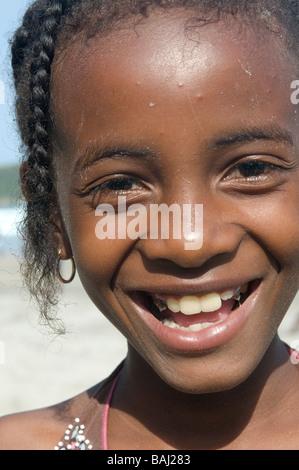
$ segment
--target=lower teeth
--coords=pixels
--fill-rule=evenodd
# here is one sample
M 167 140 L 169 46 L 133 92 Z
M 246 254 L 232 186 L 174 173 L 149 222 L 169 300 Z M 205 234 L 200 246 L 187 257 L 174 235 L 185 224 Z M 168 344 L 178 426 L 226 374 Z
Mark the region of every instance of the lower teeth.
M 178 329 L 186 331 L 199 331 L 207 328 L 211 326 L 216 324 L 221 323 L 221 321 L 212 323 L 208 322 L 205 322 L 197 324 L 190 325 L 187 327 L 181 326 L 176 323 L 171 319 L 167 318 L 169 319 L 164 319 L 163 318 L 162 323 L 166 326 L 173 329 Z

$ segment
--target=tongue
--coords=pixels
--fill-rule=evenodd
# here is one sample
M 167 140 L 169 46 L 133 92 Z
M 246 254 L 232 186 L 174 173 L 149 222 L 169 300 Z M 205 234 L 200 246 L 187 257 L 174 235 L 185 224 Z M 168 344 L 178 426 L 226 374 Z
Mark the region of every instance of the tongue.
M 224 321 L 228 316 L 232 309 L 236 300 L 232 299 L 226 301 L 222 301 L 222 305 L 221 308 L 213 312 L 202 312 L 198 314 L 190 315 L 186 315 L 180 312 L 175 313 L 170 311 L 169 309 L 163 311 L 162 314 L 167 318 L 172 318 L 174 322 L 183 327 L 187 327 L 191 325 L 208 322 L 211 323 L 216 323 L 220 321 Z

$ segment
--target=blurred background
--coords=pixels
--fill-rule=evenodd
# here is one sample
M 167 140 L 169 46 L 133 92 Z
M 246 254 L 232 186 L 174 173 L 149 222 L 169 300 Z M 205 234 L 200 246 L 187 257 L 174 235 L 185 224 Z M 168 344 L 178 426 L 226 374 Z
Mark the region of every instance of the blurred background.
M 38 315 L 30 305 L 28 296 L 22 285 L 17 258 L 21 248 L 16 226 L 21 214 L 15 203 L 19 195 L 18 177 L 19 151 L 20 143 L 16 132 L 13 107 L 14 98 L 11 79 L 9 49 L 8 43 L 30 1 L 26 0 L 12 0 L 1 5 L 0 28 L 0 416 L 21 411 L 39 408 L 63 401 L 92 386 L 107 376 L 125 356 L 127 347 L 124 339 L 98 311 L 87 297 L 78 279 L 65 288 L 62 304 L 61 315 L 69 332 L 66 336 L 57 338 L 41 328 L 38 322 Z M 291 345 L 299 346 L 299 302 L 297 297 L 280 329 L 281 337 Z
M 125 356 L 127 348 L 125 340 L 93 305 L 85 293 L 78 279 L 65 289 L 62 301 L 61 316 L 68 331 L 66 336 L 57 338 L 48 330 L 42 329 L 38 322 L 38 314 L 31 306 L 26 292 L 22 285 L 17 257 L 21 249 L 21 243 L 18 238 L 16 225 L 21 215 L 16 203 L 19 193 L 18 177 L 19 153 L 20 142 L 17 135 L 13 108 L 14 100 L 10 67 L 9 40 L 18 26 L 27 7 L 31 2 L 27 0 L 13 0 L 1 4 L 0 27 L 0 416 L 21 411 L 39 408 L 63 401 L 89 388 L 107 376 L 120 362 Z

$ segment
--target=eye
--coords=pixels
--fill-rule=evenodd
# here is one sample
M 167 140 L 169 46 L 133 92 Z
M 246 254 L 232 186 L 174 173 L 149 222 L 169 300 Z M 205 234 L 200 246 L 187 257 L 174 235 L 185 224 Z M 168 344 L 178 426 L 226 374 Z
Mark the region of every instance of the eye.
M 94 194 L 102 190 L 114 192 L 121 192 L 130 191 L 138 189 L 140 189 L 141 186 L 134 179 L 127 177 L 117 177 L 119 178 L 114 178 L 109 180 L 94 188 L 90 191 L 90 194 Z
M 252 195 L 256 194 L 269 193 L 287 182 L 289 172 L 293 169 L 293 165 L 286 166 L 288 165 L 282 161 L 270 156 L 265 155 L 264 157 L 260 156 L 258 158 L 253 156 L 244 158 L 231 165 L 222 176 L 221 182 L 226 190 Z
M 137 178 L 120 174 L 119 176 L 113 175 L 101 183 L 90 188 L 86 194 L 91 202 L 92 208 L 102 203 L 106 203 L 114 205 L 118 203 L 118 198 L 122 196 L 126 196 L 127 203 L 139 202 L 147 198 L 150 192 L 150 189 L 147 184 Z
M 243 186 L 247 185 L 247 187 L 260 184 L 265 186 L 266 185 L 278 183 L 281 179 L 282 175 L 287 169 L 266 161 L 257 159 L 252 159 L 250 160 L 245 160 L 230 168 L 224 176 L 224 182 L 229 183 L 236 184 L 238 183 Z
M 250 161 L 241 163 L 236 166 L 233 173 L 238 173 L 240 174 L 242 178 L 247 179 L 256 178 L 264 175 L 272 171 L 279 170 L 280 168 L 275 165 L 263 161 L 259 161 L 257 160 L 255 161 Z

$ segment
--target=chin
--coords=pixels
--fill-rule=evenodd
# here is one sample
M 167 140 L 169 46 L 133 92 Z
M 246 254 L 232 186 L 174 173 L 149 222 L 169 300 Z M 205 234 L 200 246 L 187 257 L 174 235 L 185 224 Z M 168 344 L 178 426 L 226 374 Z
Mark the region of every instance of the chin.
M 240 346 L 240 353 L 236 352 L 238 348 L 229 351 L 227 347 L 221 350 L 210 351 L 198 357 L 176 357 L 169 355 L 162 360 L 150 360 L 149 364 L 163 382 L 176 391 L 186 394 L 195 395 L 210 394 L 228 391 L 233 389 L 246 382 L 256 369 L 260 361 L 263 354 L 252 357 L 244 354 L 244 349 Z

